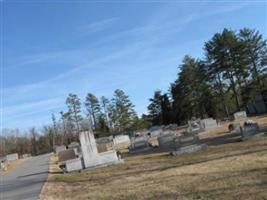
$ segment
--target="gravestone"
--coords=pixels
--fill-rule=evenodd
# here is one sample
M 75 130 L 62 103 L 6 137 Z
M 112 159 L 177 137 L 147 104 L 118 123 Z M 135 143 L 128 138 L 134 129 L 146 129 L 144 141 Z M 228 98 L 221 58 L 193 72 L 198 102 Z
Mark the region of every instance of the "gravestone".
M 206 131 L 211 129 L 219 127 L 218 126 L 217 121 L 211 118 L 208 118 L 201 120 L 201 127 L 206 130 Z
M 175 138 L 175 147 L 176 149 L 181 147 L 191 145 L 197 143 L 199 140 L 199 136 L 197 134 L 191 133 L 186 133 L 188 134 L 181 135 Z
M 242 140 L 246 140 L 256 135 L 260 134 L 259 127 L 257 123 L 252 123 L 254 124 L 244 125 L 244 126 L 241 130 L 241 136 Z
M 85 168 L 103 166 L 113 164 L 122 163 L 123 161 L 118 159 L 116 151 L 114 151 L 114 150 L 101 153 L 98 153 L 97 148 L 97 146 L 93 133 L 92 133 L 88 131 L 83 131 L 85 132 L 81 132 L 79 136 L 80 140 L 82 153 L 83 157 L 83 160 Z
M 66 146 L 62 145 L 60 146 L 56 146 L 55 149 L 55 153 L 57 154 L 61 151 L 62 151 L 66 150 Z
M 188 125 L 187 132 L 190 133 L 197 133 L 197 134 L 201 132 L 204 132 L 205 130 L 200 119 L 193 119 L 195 120 L 190 120 L 188 121 Z
M 116 136 L 115 136 L 113 140 L 114 144 L 116 150 L 127 149 L 131 146 L 131 141 L 128 135 L 118 135 Z
M 78 151 L 80 148 L 80 144 L 77 142 L 72 142 L 68 145 L 68 149 L 75 149 L 75 147 Z
M 60 151 L 58 154 L 58 160 L 59 162 L 63 162 L 69 160 L 71 160 L 77 158 L 78 155 L 77 150 L 78 149 L 67 149 L 63 151 Z
M 234 113 L 234 119 L 236 120 L 240 120 L 248 118 L 247 117 L 246 111 L 242 111 Z
M 154 126 L 150 128 L 149 131 L 149 135 L 152 137 L 159 137 L 162 133 L 162 128 L 159 126 Z
M 174 136 L 174 135 L 169 133 L 169 134 L 162 135 L 158 137 L 158 143 L 160 148 L 173 148 L 175 147 Z
M 143 148 L 148 147 L 148 138 L 145 134 L 145 136 L 140 136 L 131 138 L 131 148 L 134 149 L 139 148 Z
M 114 148 L 113 137 L 111 136 L 109 137 L 105 137 L 97 138 L 96 141 L 97 145 L 97 149 L 98 153 L 100 153 L 113 150 Z
M 20 159 L 19 158 L 18 154 L 16 153 L 12 154 L 10 154 L 6 155 L 6 160 L 8 161 L 12 161 Z
M 203 149 L 205 149 L 209 146 L 206 144 L 194 144 L 186 146 L 180 148 L 175 151 L 173 151 L 172 150 L 171 155 L 177 156 L 178 155 L 182 155 L 182 154 L 195 152 Z
M 149 145 L 149 146 L 154 147 L 159 147 L 159 145 L 158 138 L 156 137 L 149 137 L 148 141 Z
M 83 169 L 81 158 L 74 158 L 76 159 L 67 160 L 65 164 L 65 170 L 68 172 L 79 171 Z
M 230 133 L 241 133 L 241 127 L 240 123 L 231 123 L 230 125 L 229 123 L 228 129 Z

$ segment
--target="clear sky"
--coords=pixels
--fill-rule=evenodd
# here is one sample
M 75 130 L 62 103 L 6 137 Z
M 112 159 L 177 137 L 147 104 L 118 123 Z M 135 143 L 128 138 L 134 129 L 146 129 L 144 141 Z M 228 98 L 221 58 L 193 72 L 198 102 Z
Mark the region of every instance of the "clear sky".
M 1 92 L 3 100 L 2 114 L 3 118 L 3 127 L 10 128 L 20 128 L 24 130 L 34 125 L 38 127 L 51 122 L 51 112 L 58 116 L 59 111 L 66 109 L 65 100 L 69 92 L 78 94 L 83 102 L 87 92 L 93 93 L 99 97 L 103 95 L 110 98 L 114 90 L 118 88 L 123 89 L 136 106 L 136 111 L 140 114 L 146 111 L 148 100 L 156 89 L 167 91 L 171 82 L 176 79 L 180 64 L 184 55 L 189 54 L 196 57 L 203 58 L 203 48 L 204 42 L 211 38 L 215 32 L 220 32 L 225 28 L 236 30 L 246 27 L 258 30 L 267 38 L 267 1 L 140 1 L 89 1 L 28 1 L 0 0 L 1 7 L 2 43 L 2 79 L 3 85 Z

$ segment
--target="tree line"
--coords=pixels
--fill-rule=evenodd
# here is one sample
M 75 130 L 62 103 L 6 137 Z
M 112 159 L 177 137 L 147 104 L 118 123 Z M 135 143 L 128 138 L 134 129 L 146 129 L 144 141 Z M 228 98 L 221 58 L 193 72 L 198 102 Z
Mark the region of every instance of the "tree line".
M 83 103 L 81 101 L 79 97 L 75 94 L 69 94 L 66 100 L 67 110 L 60 112 L 60 117 L 57 121 L 54 114 L 52 114 L 52 118 L 53 126 L 51 127 L 54 133 L 55 133 L 56 143 L 60 143 L 65 144 L 70 143 L 70 141 L 75 141 L 78 137 L 78 133 L 82 130 L 92 130 L 100 136 L 104 136 L 118 134 L 125 132 L 134 130 L 138 128 L 148 127 L 141 119 L 139 119 L 133 104 L 123 90 L 118 89 L 115 90 L 112 98 L 110 99 L 104 96 L 97 98 L 93 93 L 88 93 Z
M 227 118 L 233 113 L 240 110 L 247 110 L 248 105 L 254 102 L 256 95 L 261 95 L 266 106 L 267 104 L 267 42 L 258 31 L 244 28 L 237 32 L 229 29 L 225 29 L 220 33 L 214 34 L 212 38 L 205 43 L 203 49 L 205 57 L 201 59 L 186 55 L 179 66 L 177 78 L 170 86 L 168 91 L 164 93 L 159 90 L 155 91 L 153 97 L 149 99 L 148 113 L 138 117 L 133 104 L 123 90 L 118 89 L 114 91 L 113 97 L 109 99 L 103 96 L 99 98 L 89 92 L 83 102 L 76 94 L 69 94 L 66 100 L 66 110 L 59 112 L 57 116 L 53 113 L 51 117 L 52 123 L 43 127 L 40 129 L 32 128 L 25 134 L 18 134 L 19 130 L 6 130 L 7 134 L 2 134 L 1 141 L 0 156 L 8 153 L 17 152 L 21 154 L 26 153 L 30 153 L 34 155 L 52 151 L 54 145 L 68 144 L 73 141 L 77 141 L 79 131 L 91 129 L 99 136 L 105 136 L 118 134 L 140 129 L 147 128 L 153 125 L 166 125 L 171 123 L 184 124 L 193 117 L 201 117 Z
M 79 132 L 86 130 L 93 130 L 97 137 L 100 137 L 125 133 L 131 131 L 148 127 L 148 122 L 138 117 L 133 104 L 123 90 L 118 89 L 114 91 L 113 97 L 109 99 L 103 96 L 98 98 L 92 93 L 87 94 L 83 103 L 77 94 L 70 93 L 65 100 L 67 110 L 58 112 L 58 120 L 53 112 L 51 116 L 51 124 L 44 126 L 38 130 L 34 127 L 29 129 L 30 130 L 23 134 L 18 129 L 12 130 L 5 129 L 0 139 L 1 141 L 0 155 L 3 155 L 7 153 L 14 153 L 16 152 L 20 154 L 29 153 L 36 155 L 52 151 L 55 145 L 67 145 L 74 141 L 78 141 Z
M 247 110 L 249 104 L 254 103 L 256 95 L 261 95 L 266 106 L 267 104 L 267 42 L 259 31 L 243 28 L 237 32 L 229 29 L 225 29 L 220 33 L 214 34 L 212 38 L 205 43 L 203 48 L 204 52 L 204 59 L 195 58 L 189 55 L 185 56 L 179 68 L 179 72 L 177 78 L 170 86 L 170 90 L 166 93 L 162 94 L 159 90 L 155 91 L 154 95 L 150 100 L 147 118 L 155 125 L 167 124 L 172 123 L 182 124 L 193 117 L 198 117 L 202 118 L 207 117 L 221 118 L 228 117 L 234 112 L 242 110 Z

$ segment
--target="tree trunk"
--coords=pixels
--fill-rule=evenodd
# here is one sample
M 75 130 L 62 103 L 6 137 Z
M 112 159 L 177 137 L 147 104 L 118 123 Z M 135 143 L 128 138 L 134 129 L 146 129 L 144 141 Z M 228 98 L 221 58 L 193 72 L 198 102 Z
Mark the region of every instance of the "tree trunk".
M 220 96 L 222 103 L 222 104 L 224 108 L 225 113 L 229 119 L 229 111 L 225 101 L 223 90 L 222 86 L 222 82 L 219 73 L 217 77 L 218 79 L 219 84 L 218 82 L 220 94 Z
M 236 104 L 238 111 L 242 111 L 241 110 L 240 102 L 238 97 L 238 93 L 236 89 L 236 84 L 234 80 L 234 78 L 232 72 L 230 72 L 230 79 L 232 88 L 235 98 Z

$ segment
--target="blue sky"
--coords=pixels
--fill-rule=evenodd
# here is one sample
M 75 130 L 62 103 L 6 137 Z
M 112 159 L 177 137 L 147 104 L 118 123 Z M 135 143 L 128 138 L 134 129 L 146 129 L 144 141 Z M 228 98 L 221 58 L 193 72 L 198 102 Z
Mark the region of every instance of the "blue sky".
M 130 3 L 125 1 L 93 1 L 89 2 L 83 1 L 24 1 L 0 0 L 3 14 L 1 19 L 3 39 L 2 47 L 3 51 L 2 69 L 3 73 L 3 85 L 1 93 L 3 99 L 2 116 L 3 127 L 10 128 L 20 128 L 24 130 L 32 126 L 40 127 L 45 124 L 50 124 L 52 112 L 58 116 L 59 111 L 66 109 L 65 104 L 66 97 L 70 92 L 75 93 L 83 100 L 88 92 L 94 93 L 97 97 L 104 96 L 111 97 L 115 89 L 119 88 L 125 91 L 136 106 L 138 114 L 144 113 L 148 104 L 148 100 L 156 89 L 167 91 L 171 82 L 177 77 L 179 66 L 184 55 L 189 54 L 196 57 L 203 58 L 203 48 L 204 42 L 211 38 L 214 33 L 220 32 L 225 28 L 236 30 L 245 27 L 259 30 L 266 39 L 267 31 L 267 3 L 263 1 L 187 1 L 134 1 Z

